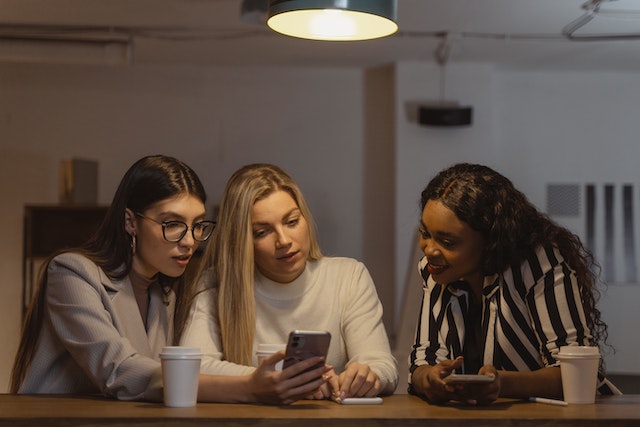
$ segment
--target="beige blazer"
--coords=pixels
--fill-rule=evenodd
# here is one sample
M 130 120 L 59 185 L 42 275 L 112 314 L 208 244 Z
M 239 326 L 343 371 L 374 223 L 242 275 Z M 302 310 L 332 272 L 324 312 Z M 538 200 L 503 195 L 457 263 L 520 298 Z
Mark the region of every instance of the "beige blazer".
M 79 254 L 65 253 L 54 258 L 47 269 L 48 279 L 44 319 L 35 355 L 18 393 L 75 394 L 100 393 L 123 400 L 162 400 L 161 367 L 158 355 L 164 345 L 171 345 L 173 337 L 173 317 L 175 305 L 175 294 L 164 296 L 160 285 L 154 284 L 149 288 L 148 326 L 146 330 L 128 277 L 120 281 L 112 281 L 96 264 Z

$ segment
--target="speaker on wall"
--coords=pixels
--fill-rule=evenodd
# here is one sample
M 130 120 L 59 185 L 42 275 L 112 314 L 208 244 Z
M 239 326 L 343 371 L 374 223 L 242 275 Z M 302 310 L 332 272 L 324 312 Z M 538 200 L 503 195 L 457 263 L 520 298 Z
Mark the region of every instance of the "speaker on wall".
M 446 127 L 453 126 L 469 126 L 472 122 L 472 107 L 468 106 L 461 106 L 434 105 L 430 106 L 419 106 L 419 123 L 422 125 Z

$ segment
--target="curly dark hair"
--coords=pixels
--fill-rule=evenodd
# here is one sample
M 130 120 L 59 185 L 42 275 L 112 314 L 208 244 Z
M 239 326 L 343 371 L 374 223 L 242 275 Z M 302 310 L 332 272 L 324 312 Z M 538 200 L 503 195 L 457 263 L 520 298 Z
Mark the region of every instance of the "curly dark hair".
M 557 247 L 569 265 L 575 272 L 587 321 L 595 343 L 606 342 L 607 328 L 596 305 L 601 293 L 597 288 L 600 269 L 596 263 L 592 254 L 582 243 L 579 237 L 567 229 L 558 225 L 546 215 L 535 208 L 523 193 L 516 189 L 510 180 L 487 166 L 476 164 L 460 163 L 443 170 L 432 179 L 421 194 L 421 212 L 429 200 L 437 200 L 456 214 L 458 218 L 483 235 L 486 243 L 483 256 L 483 269 L 486 275 L 501 273 L 511 266 L 520 265 L 538 246 L 551 243 Z

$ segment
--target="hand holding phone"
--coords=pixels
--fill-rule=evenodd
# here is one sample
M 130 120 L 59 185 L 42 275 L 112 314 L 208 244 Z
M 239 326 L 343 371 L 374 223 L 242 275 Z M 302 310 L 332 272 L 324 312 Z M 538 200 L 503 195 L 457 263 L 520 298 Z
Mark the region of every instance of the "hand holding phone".
M 325 331 L 311 331 L 295 330 L 290 333 L 285 352 L 285 357 L 283 365 L 284 369 L 302 360 L 317 356 L 323 357 L 326 359 L 329 347 L 331 336 L 329 332 Z M 311 368 L 314 369 L 323 365 L 318 365 Z

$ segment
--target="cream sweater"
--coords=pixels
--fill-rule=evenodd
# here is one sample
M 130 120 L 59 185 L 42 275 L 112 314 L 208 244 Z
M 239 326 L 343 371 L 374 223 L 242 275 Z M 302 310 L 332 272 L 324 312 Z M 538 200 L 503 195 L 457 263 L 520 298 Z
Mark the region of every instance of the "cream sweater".
M 389 343 L 382 320 L 382 306 L 377 296 L 376 288 L 368 271 L 363 264 L 350 258 L 325 257 L 317 261 L 308 262 L 305 271 L 293 282 L 286 284 L 274 282 L 257 273 L 255 279 L 255 291 L 257 320 L 254 351 L 259 343 L 286 343 L 289 332 L 295 329 L 329 331 L 332 337 L 326 364 L 332 365 L 338 375 L 349 363 L 356 362 L 367 364 L 380 377 L 382 394 L 394 393 L 398 379 L 397 363 L 391 354 Z M 224 352 L 220 345 L 219 328 L 216 319 L 215 289 L 210 289 L 200 294 L 197 298 L 181 341 L 182 345 L 200 347 L 204 355 L 201 368 L 202 373 L 218 375 L 246 375 L 252 372 L 258 364 L 255 355 L 252 368 L 224 361 Z

